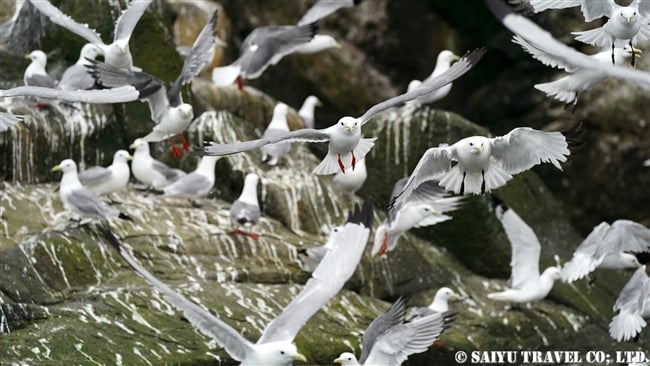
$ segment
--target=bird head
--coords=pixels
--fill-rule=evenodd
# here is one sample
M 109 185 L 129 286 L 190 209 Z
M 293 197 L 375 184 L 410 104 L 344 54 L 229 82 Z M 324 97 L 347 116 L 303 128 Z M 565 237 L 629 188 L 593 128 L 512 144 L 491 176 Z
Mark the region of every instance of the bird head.
M 141 151 L 147 151 L 149 150 L 149 146 L 147 142 L 142 139 L 139 138 L 135 140 L 134 141 L 129 147 L 130 149 L 134 149 L 136 152 Z
M 632 47 L 629 45 L 625 45 L 622 49 L 622 53 L 621 57 L 626 58 L 628 58 L 633 56 L 636 58 L 641 58 L 643 53 L 644 52 L 640 49 Z
M 183 117 L 191 119 L 192 117 L 193 119 L 193 108 L 190 104 L 184 103 L 179 106 L 179 110 Z
M 470 151 L 472 154 L 479 155 L 483 153 L 486 149 L 486 143 L 483 139 L 469 138 L 466 142 L 467 144 L 466 148 L 467 147 Z
M 452 52 L 452 51 L 447 50 L 443 50 L 438 54 L 437 59 L 437 63 L 443 62 L 449 64 L 460 59 L 460 57 Z
M 359 130 L 359 122 L 356 118 L 352 117 L 342 117 L 339 121 L 339 123 L 338 123 L 340 127 L 344 132 L 345 133 L 350 135 L 354 134 L 356 130 Z
M 128 51 L 128 40 L 121 39 L 114 41 L 114 44 L 118 49 L 121 54 L 126 54 Z
M 619 13 L 620 15 L 625 21 L 628 24 L 632 23 L 632 21 L 636 19 L 637 15 L 637 10 L 631 7 L 622 7 Z
M 320 101 L 318 97 L 311 95 L 307 97 L 306 102 L 309 104 L 311 104 L 318 107 L 322 107 L 323 105 L 321 101 Z
M 641 264 L 637 258 L 634 254 L 626 253 L 622 253 L 621 256 L 621 261 L 625 267 L 625 268 L 636 269 L 640 268 Z
M 335 363 L 337 363 L 343 366 L 348 366 L 357 365 L 359 364 L 357 359 L 355 355 L 349 352 L 343 352 L 345 353 L 341 353 L 339 357 L 332 361 Z
M 554 281 L 561 279 L 561 271 L 559 267 L 555 266 L 551 267 L 549 267 L 543 272 L 542 276 L 546 277 Z
M 47 56 L 44 52 L 39 50 L 35 50 L 25 56 L 25 58 L 31 60 L 31 61 L 42 65 L 45 66 L 47 62 Z
M 306 362 L 307 360 L 305 356 L 298 352 L 297 348 L 294 344 L 287 342 L 271 342 L 257 345 L 257 349 L 260 354 L 260 357 L 264 359 L 266 364 L 271 365 L 292 365 L 294 361 L 299 361 Z
M 441 287 L 436 293 L 435 298 L 447 301 L 450 300 L 457 300 L 461 299 L 461 296 L 456 293 L 451 289 L 447 287 Z
M 86 43 L 82 48 L 80 52 L 80 58 L 83 59 L 96 59 L 97 55 L 103 54 L 103 52 L 99 47 L 94 44 L 90 43 Z
M 274 107 L 273 114 L 273 118 L 274 120 L 277 116 L 279 118 L 286 117 L 288 110 L 288 106 L 284 103 L 279 103 Z
M 419 80 L 413 80 L 408 84 L 407 89 L 407 91 L 411 91 L 415 89 L 416 89 L 421 86 L 422 82 Z
M 75 162 L 71 159 L 65 159 L 58 165 L 52 168 L 52 172 L 58 171 L 62 171 L 65 174 L 71 172 L 75 172 L 77 171 L 77 167 Z
M 119 150 L 114 154 L 114 158 L 113 161 L 116 162 L 125 162 L 133 159 L 133 157 L 125 150 Z

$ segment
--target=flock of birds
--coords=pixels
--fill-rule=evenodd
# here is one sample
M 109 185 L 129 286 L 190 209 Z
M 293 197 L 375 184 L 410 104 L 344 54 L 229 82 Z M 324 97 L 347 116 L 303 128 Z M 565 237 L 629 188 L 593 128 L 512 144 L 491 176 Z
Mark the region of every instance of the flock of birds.
M 168 90 L 163 81 L 135 66 L 128 47 L 132 31 L 153 0 L 134 0 L 116 21 L 113 42 L 107 45 L 94 30 L 71 19 L 46 0 L 28 0 L 23 6 L 33 6 L 55 23 L 86 39 L 77 63 L 66 70 L 58 82 L 46 73 L 46 54 L 38 49 L 27 55 L 31 61 L 24 74 L 24 86 L 0 91 L 0 98 L 26 96 L 70 102 L 103 103 L 148 102 L 155 126 L 150 133 L 132 142 L 133 157 L 125 149 L 115 152 L 113 163 L 107 167 L 93 167 L 78 173 L 76 163 L 68 158 L 52 169 L 62 173 L 59 195 L 65 209 L 80 217 L 102 220 L 101 229 L 105 237 L 136 272 L 159 291 L 201 332 L 215 339 L 232 358 L 244 364 L 290 365 L 295 360 L 306 360 L 292 342 L 304 324 L 340 290 L 356 269 L 370 236 L 373 214 L 371 203 L 355 207 L 345 224 L 332 230 L 325 246 L 300 250 L 306 269 L 313 274 L 299 295 L 267 326 L 257 343 L 251 343 L 230 326 L 165 285 L 143 268 L 111 231 L 105 219 L 132 219 L 105 202 L 100 196 L 126 189 L 132 176 L 154 191 L 196 199 L 208 195 L 215 182 L 215 165 L 220 156 L 261 149 L 263 162 L 271 166 L 281 164 L 294 142 L 327 142 L 329 151 L 312 173 L 320 175 L 336 174 L 332 184 L 351 194 L 358 192 L 367 177 L 365 157 L 374 146 L 376 138 L 363 138 L 361 128 L 382 112 L 408 104 L 429 104 L 447 95 L 454 81 L 470 71 L 486 52 L 482 47 L 460 57 L 447 50 L 440 52 L 434 72 L 423 81 L 412 81 L 405 93 L 372 106 L 361 117 L 344 116 L 327 129 L 314 128 L 314 109 L 321 103 L 316 96 L 308 96 L 299 112 L 305 127 L 290 132 L 287 122 L 288 105 L 280 102 L 274 108 L 272 119 L 260 139 L 226 144 L 210 143 L 192 150 L 202 157 L 194 171 L 189 173 L 167 166 L 150 155 L 149 143 L 168 139 L 176 156 L 181 153 L 171 138 L 180 135 L 183 149 L 190 150 L 182 132 L 194 121 L 193 105 L 182 102 L 182 87 L 203 71 L 212 60 L 215 47 L 225 44 L 215 36 L 218 14 L 213 14 L 188 52 L 181 72 Z M 426 150 L 410 175 L 395 184 L 385 220 L 377 227 L 371 255 L 382 256 L 395 249 L 401 235 L 413 228 L 431 225 L 453 219 L 445 214 L 460 208 L 466 195 L 485 194 L 508 183 L 514 175 L 546 162 L 559 169 L 580 145 L 581 125 L 565 131 L 552 133 L 521 126 L 499 137 L 474 136 Z M 545 299 L 556 280 L 578 281 L 597 269 L 637 269 L 615 303 L 610 333 L 616 341 L 626 341 L 638 336 L 650 315 L 650 270 L 640 264 L 633 253 L 650 252 L 650 229 L 626 219 L 597 225 L 564 266 L 539 270 L 541 246 L 533 230 L 516 213 L 495 197 L 495 212 L 510 241 L 512 253 L 510 289 L 487 296 L 496 301 L 523 303 Z M 577 104 L 579 93 L 610 76 L 650 89 L 650 73 L 625 66 L 643 53 L 635 45 L 650 38 L 650 0 L 634 0 L 630 6 L 618 6 L 611 0 L 508 0 L 520 12 L 580 6 L 586 21 L 607 16 L 605 26 L 577 34 L 577 39 L 604 48 L 601 52 L 588 56 L 561 43 L 527 18 L 515 12 L 501 0 L 486 0 L 489 7 L 498 19 L 515 34 L 513 41 L 544 64 L 566 70 L 571 75 L 534 87 L 563 102 Z M 406 310 L 407 299 L 401 298 L 371 323 L 363 336 L 361 357 L 345 352 L 334 361 L 346 365 L 400 365 L 410 354 L 422 352 L 429 348 L 453 318 L 447 302 L 460 296 L 443 286 L 429 307 Z M 339 45 L 333 37 L 318 33 L 317 21 L 341 8 L 357 5 L 354 0 L 318 0 L 296 25 L 258 27 L 243 41 L 239 57 L 232 64 L 213 69 L 212 80 L 220 87 L 259 77 L 265 69 L 292 53 L 314 53 Z M 236 232 L 257 240 L 253 229 L 261 215 L 257 195 L 260 176 L 247 174 L 240 197 L 231 205 L 230 215 Z M 4 112 L 0 113 L 0 132 L 20 122 L 20 117 Z

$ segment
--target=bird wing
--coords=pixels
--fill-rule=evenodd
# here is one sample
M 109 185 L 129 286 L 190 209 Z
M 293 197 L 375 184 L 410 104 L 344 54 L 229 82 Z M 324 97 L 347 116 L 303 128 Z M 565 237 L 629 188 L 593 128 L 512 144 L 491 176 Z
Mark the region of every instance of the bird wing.
M 152 168 L 156 171 L 163 175 L 168 181 L 171 180 L 177 179 L 180 175 L 178 170 L 177 169 L 173 169 L 168 166 L 165 164 L 157 160 L 153 159 L 152 162 Z
M 414 204 L 425 203 L 429 204 L 437 211 L 441 213 L 447 212 L 457 208 L 463 198 L 456 198 L 452 197 L 448 198 L 444 198 L 447 194 L 444 188 L 440 187 L 438 180 L 430 180 L 422 182 L 404 201 L 402 208 L 407 204 Z M 409 178 L 405 177 L 395 183 L 391 196 L 391 201 L 395 200 L 406 185 Z M 388 223 L 394 221 L 397 213 L 395 207 L 388 208 Z
M 168 96 L 171 106 L 176 107 L 182 103 L 181 96 L 181 87 L 187 83 L 204 69 L 212 60 L 216 43 L 216 29 L 218 17 L 218 10 L 216 10 L 208 21 L 199 34 L 185 59 L 182 70 L 170 89 Z
M 108 178 L 111 176 L 112 172 L 111 170 L 105 167 L 98 166 L 94 166 L 87 169 L 79 173 L 78 176 L 79 181 L 84 185 L 95 184 Z
M 569 146 L 565 135 L 561 132 L 547 132 L 535 130 L 527 127 L 513 129 L 511 132 L 503 136 L 497 137 L 491 140 L 491 146 L 492 156 L 499 161 L 504 172 L 512 175 L 526 170 L 538 164 L 546 162 L 550 162 L 557 168 L 561 170 L 560 162 L 565 162 L 570 154 Z
M 363 115 L 358 118 L 362 125 L 366 123 L 377 114 L 387 109 L 400 105 L 416 98 L 422 96 L 432 93 L 438 89 L 452 82 L 463 75 L 477 64 L 486 51 L 486 48 L 479 48 L 464 55 L 460 60 L 455 63 L 445 72 L 425 83 L 423 83 L 417 88 L 395 97 L 389 99 L 375 105 L 366 111 Z
M 258 205 L 251 204 L 238 200 L 236 200 L 232 205 L 230 211 L 230 215 L 233 220 L 238 222 L 242 220 L 249 223 L 255 223 L 259 222 L 260 216 L 260 209 Z
M 611 226 L 604 236 L 603 241 L 603 245 L 607 247 L 609 251 L 614 252 L 624 251 L 637 253 L 650 251 L 650 230 L 643 225 L 629 220 L 616 220 Z
M 574 253 L 571 260 L 565 264 L 562 270 L 562 276 L 565 281 L 572 282 L 582 278 L 594 270 L 602 261 L 607 253 L 600 249 L 604 236 L 610 228 L 609 223 L 603 222 L 593 228 L 592 231 L 579 246 Z
M 621 291 L 613 307 L 614 311 L 618 310 L 622 311 L 637 312 L 641 312 L 643 309 L 643 301 L 649 301 L 647 296 L 650 296 L 650 278 L 646 269 L 646 264 L 637 269 L 633 275 Z
M 74 20 L 60 11 L 59 9 L 54 6 L 47 0 L 30 0 L 33 6 L 35 7 L 49 18 L 53 23 L 57 24 L 82 37 L 88 41 L 102 46 L 104 44 L 99 34 L 95 30 L 88 27 L 87 25 L 78 23 Z
M 372 204 L 367 200 L 361 209 L 357 205 L 340 233 L 336 236 L 333 248 L 327 253 L 301 291 L 295 299 L 267 326 L 257 344 L 279 341 L 293 341 L 296 335 L 306 322 L 335 295 L 339 292 L 345 283 L 352 275 L 361 259 L 370 234 L 373 215 Z
M 72 102 L 97 103 L 97 104 L 110 103 L 123 103 L 133 101 L 138 99 L 139 93 L 137 89 L 132 86 L 123 86 L 115 88 L 96 90 L 63 90 L 41 87 L 24 86 L 6 90 L 0 90 L 0 98 L 18 96 L 34 96 L 49 99 L 55 99 L 63 101 Z
M 302 17 L 297 24 L 299 26 L 315 22 L 333 13 L 342 8 L 347 7 L 351 7 L 355 5 L 360 1 L 358 0 L 318 0 Z
M 84 214 L 91 215 L 100 216 L 108 218 L 113 218 L 118 217 L 119 213 L 120 212 L 107 204 L 98 196 L 93 192 L 86 188 L 82 187 L 74 190 L 68 195 L 67 200 L 75 209 Z
M 4 132 L 5 131 L 17 123 L 23 121 L 24 117 L 21 115 L 17 116 L 10 113 L 2 112 L 0 112 L 0 132 Z
M 589 22 L 607 15 L 609 17 L 615 6 L 617 6 L 613 0 L 601 0 L 597 1 L 589 0 L 581 0 L 581 10 L 584 16 L 586 21 Z M 575 1 L 577 0 L 570 0 Z
M 537 237 L 531 228 L 517 215 L 515 211 L 500 203 L 496 209 L 496 216 L 500 220 L 510 242 L 512 251 L 512 256 L 511 265 L 512 269 L 511 278 L 511 287 L 515 289 L 520 289 L 524 287 L 529 283 L 536 282 L 539 277 L 539 262 L 541 247 Z
M 221 346 L 225 349 L 232 358 L 238 361 L 244 360 L 247 354 L 253 353 L 253 344 L 241 336 L 237 331 L 227 324 L 207 311 L 190 301 L 182 295 L 176 292 L 160 281 L 140 265 L 125 249 L 120 242 L 106 226 L 100 226 L 104 236 L 126 262 L 143 278 L 151 285 L 164 294 L 165 298 L 177 309 L 182 312 L 186 319 L 196 328 L 206 335 L 212 338 Z
M 550 33 L 543 29 L 533 22 L 525 17 L 514 13 L 503 3 L 503 0 L 486 0 L 488 6 L 495 16 L 509 29 L 514 33 L 518 35 L 535 47 L 559 59 L 563 59 L 565 63 L 572 64 L 576 67 L 600 70 L 605 74 L 614 77 L 631 81 L 647 89 L 650 89 L 650 73 L 614 65 L 610 63 L 596 60 L 567 46 L 554 38 Z
M 162 81 L 148 73 L 134 71 L 118 68 L 112 65 L 96 60 L 85 58 L 90 63 L 86 66 L 89 70 L 89 72 L 99 84 L 105 87 L 117 87 L 125 85 L 130 85 L 134 87 L 140 92 L 139 97 L 141 99 L 146 98 L 162 89 L 165 96 L 164 84 Z
M 195 195 L 204 190 L 211 188 L 206 186 L 211 186 L 210 181 L 204 176 L 200 174 L 194 173 L 190 173 L 180 178 L 172 184 L 164 188 L 164 193 L 172 195 Z
M 128 7 L 128 8 L 121 13 L 116 22 L 114 34 L 114 41 L 120 40 L 124 40 L 128 42 L 134 29 L 142 16 L 153 0 L 134 0 Z
M 324 142 L 329 140 L 329 135 L 322 130 L 310 129 L 301 129 L 270 137 L 263 137 L 259 139 L 241 142 L 226 144 L 211 144 L 193 152 L 199 155 L 206 155 L 217 156 L 233 154 L 241 152 L 248 151 L 259 148 L 268 144 L 277 143 L 302 142 Z
M 578 6 L 582 5 L 583 0 L 529 0 L 530 5 L 531 5 L 536 13 L 544 11 L 550 9 L 560 9 Z
M 50 88 L 54 88 L 57 82 L 48 75 L 37 74 L 33 74 L 30 76 L 25 78 L 26 85 L 31 86 L 43 87 Z
M 556 55 L 547 53 L 542 49 L 536 47 L 518 35 L 514 35 L 512 39 L 514 43 L 518 44 L 528 53 L 534 58 L 541 62 L 544 65 L 556 68 L 563 69 L 568 72 L 573 73 L 579 69 L 575 65 L 566 62 L 566 60 L 562 57 L 557 57 Z
M 364 364 L 372 350 L 377 339 L 392 328 L 401 324 L 404 318 L 406 311 L 406 305 L 407 299 L 400 297 L 393 303 L 387 311 L 373 320 L 364 333 L 361 345 L 361 354 L 359 360 L 359 364 Z
M 650 17 L 650 0 L 634 0 L 632 4 L 629 6 L 633 6 L 636 5 L 639 13 L 642 17 L 646 18 L 646 19 Z

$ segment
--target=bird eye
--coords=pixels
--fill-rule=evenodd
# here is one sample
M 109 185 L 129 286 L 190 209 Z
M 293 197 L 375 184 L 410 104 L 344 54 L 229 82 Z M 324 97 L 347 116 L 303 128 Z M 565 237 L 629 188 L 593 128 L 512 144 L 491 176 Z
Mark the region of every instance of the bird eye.
M 348 361 L 352 361 L 352 358 L 350 357 L 347 358 Z
M 280 354 L 283 355 L 286 353 L 284 351 L 280 351 Z
M 471 142 L 470 141 L 469 146 L 473 146 L 473 143 Z
M 340 122 L 340 125 L 343 126 L 345 124 L 342 122 Z

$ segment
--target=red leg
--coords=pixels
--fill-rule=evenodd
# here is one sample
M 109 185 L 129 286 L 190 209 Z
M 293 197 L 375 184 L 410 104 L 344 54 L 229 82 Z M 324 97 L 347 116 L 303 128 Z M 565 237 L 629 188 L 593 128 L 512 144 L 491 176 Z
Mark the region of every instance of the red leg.
M 171 146 L 172 152 L 174 156 L 174 157 L 179 158 L 181 155 L 180 151 L 177 146 L 176 146 L 171 138 L 169 138 L 168 141 Z
M 251 232 L 250 231 L 247 235 L 252 239 L 254 240 L 258 240 L 259 239 L 259 235 Z
M 234 235 L 238 235 L 245 234 L 238 228 L 236 228 L 233 232 Z
M 236 80 L 238 88 L 241 91 L 243 91 L 244 84 L 242 79 L 241 76 L 238 76 Z
M 443 346 L 442 342 L 438 341 L 440 340 L 435 340 L 433 343 L 433 345 L 437 347 L 441 347 Z
M 351 153 L 352 159 L 351 163 L 352 167 L 353 172 L 354 171 L 356 163 L 356 158 L 354 154 L 354 152 L 352 149 Z
M 345 172 L 345 167 L 341 159 L 340 153 L 339 155 L 338 153 L 338 164 L 340 169 L 344 174 Z
M 380 249 L 380 250 L 377 255 L 380 256 L 384 255 L 386 253 L 387 249 L 387 244 L 388 234 L 386 233 L 385 232 L 384 236 Z
M 189 145 L 183 133 L 180 133 L 179 136 L 181 140 L 182 144 L 183 150 L 187 152 L 188 150 L 189 152 Z
M 50 104 L 47 103 L 42 101 L 37 101 L 34 106 L 35 107 L 38 109 L 46 109 L 50 107 Z

